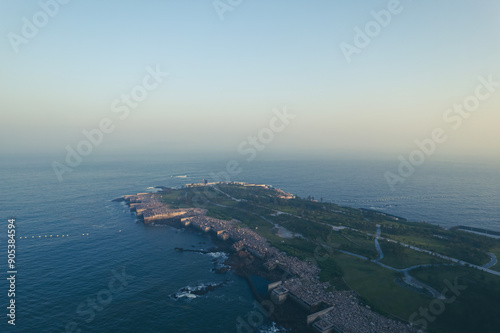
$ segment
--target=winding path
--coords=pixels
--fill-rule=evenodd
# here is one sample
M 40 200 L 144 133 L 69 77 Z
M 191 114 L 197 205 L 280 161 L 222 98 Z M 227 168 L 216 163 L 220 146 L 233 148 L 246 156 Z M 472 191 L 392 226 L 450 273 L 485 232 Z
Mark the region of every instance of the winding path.
M 374 260 L 374 262 L 378 262 L 384 258 L 384 255 L 378 240 L 380 238 L 381 232 L 381 228 L 379 224 L 377 224 L 376 227 L 377 227 L 377 231 L 375 237 L 375 246 L 379 255 L 378 259 Z
M 384 255 L 378 240 L 381 238 L 381 226 L 378 224 L 376 224 L 377 230 L 374 241 L 375 242 L 375 246 L 379 255 L 377 259 L 371 261 L 385 268 L 395 271 L 400 272 L 405 274 L 403 281 L 408 285 L 415 287 L 419 289 L 427 289 L 431 293 L 434 298 L 445 299 L 444 295 L 435 289 L 428 285 L 411 276 L 409 273 L 410 270 L 421 267 L 432 267 L 433 265 L 429 264 L 417 265 L 403 269 L 398 269 L 387 265 L 380 262 L 384 257 Z
M 497 263 L 497 258 L 494 253 L 488 252 L 489 256 L 490 256 L 491 260 L 490 262 L 482 266 L 484 268 L 489 268 L 496 265 Z

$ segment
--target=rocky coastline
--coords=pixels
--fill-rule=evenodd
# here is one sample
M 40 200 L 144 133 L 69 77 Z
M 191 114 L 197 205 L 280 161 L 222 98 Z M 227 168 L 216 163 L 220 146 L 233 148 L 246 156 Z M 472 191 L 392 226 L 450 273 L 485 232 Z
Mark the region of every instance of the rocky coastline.
M 263 308 L 273 309 L 263 313 L 269 318 L 293 332 L 319 332 L 323 333 L 340 332 L 361 332 L 414 333 L 418 331 L 409 325 L 383 316 L 362 305 L 354 292 L 332 292 L 330 283 L 320 281 L 318 267 L 312 263 L 302 261 L 286 254 L 271 246 L 267 240 L 254 231 L 239 225 L 237 220 L 229 221 L 208 217 L 206 209 L 195 208 L 172 209 L 161 203 L 153 193 L 142 193 L 135 195 L 124 196 L 125 203 L 130 206 L 131 211 L 135 211 L 139 220 L 149 226 L 168 225 L 178 228 L 188 228 L 210 235 L 217 248 L 209 250 L 193 250 L 198 252 L 205 251 L 223 251 L 229 254 L 225 263 L 237 275 L 246 279 L 256 299 Z M 253 286 L 251 275 L 263 277 L 271 282 L 267 295 L 260 295 Z M 255 327 L 242 319 L 238 324 L 239 332 L 253 332 Z
M 269 292 L 266 296 L 261 294 L 256 290 L 251 276 L 261 277 L 271 282 L 281 281 L 287 273 L 278 269 L 270 271 L 264 268 L 265 261 L 253 255 L 249 251 L 245 250 L 235 251 L 233 246 L 234 242 L 230 240 L 222 240 L 212 233 L 207 234 L 215 246 L 207 250 L 179 248 L 173 248 L 180 252 L 195 252 L 205 254 L 223 252 L 229 255 L 221 267 L 214 268 L 215 273 L 224 274 L 230 271 L 241 278 L 245 279 L 256 301 L 260 304 L 268 304 L 272 302 Z M 314 332 L 311 328 L 306 325 L 306 318 L 308 313 L 292 302 L 286 302 L 280 305 L 274 304 L 272 312 L 267 311 L 268 318 L 277 323 L 291 333 L 303 333 Z M 225 283 L 214 286 L 210 286 L 197 292 L 201 295 L 222 287 Z M 158 224 L 168 225 L 177 228 L 183 228 L 177 221 L 165 220 Z M 247 332 L 248 330 L 242 328 L 242 332 Z M 193 227 L 191 231 L 196 231 Z M 217 259 L 213 259 L 214 264 Z

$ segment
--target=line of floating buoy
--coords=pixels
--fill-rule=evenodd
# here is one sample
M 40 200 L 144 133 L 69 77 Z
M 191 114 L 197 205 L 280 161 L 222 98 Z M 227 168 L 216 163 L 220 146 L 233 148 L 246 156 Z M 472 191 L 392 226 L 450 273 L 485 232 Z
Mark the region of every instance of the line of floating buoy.
M 28 237 L 30 236 L 19 236 L 19 239 L 26 239 L 30 238 L 32 239 L 39 238 L 37 239 L 44 238 L 53 238 L 64 237 L 68 237 L 71 235 L 67 234 L 60 234 L 62 235 L 56 234 L 58 235 L 43 235 L 43 238 L 42 235 L 37 236 L 39 237 L 34 236 Z M 82 236 L 89 236 L 89 233 L 82 233 Z
M 30 236 L 19 236 L 19 239 L 27 239 L 31 238 L 32 239 L 39 238 L 37 239 L 44 238 L 53 238 L 64 237 L 68 237 L 71 235 L 67 234 L 62 234 L 60 235 L 39 235 L 38 237 L 34 236 L 28 237 Z M 89 236 L 89 233 L 82 233 L 81 236 Z M 121 233 L 123 231 L 121 230 L 117 231 Z

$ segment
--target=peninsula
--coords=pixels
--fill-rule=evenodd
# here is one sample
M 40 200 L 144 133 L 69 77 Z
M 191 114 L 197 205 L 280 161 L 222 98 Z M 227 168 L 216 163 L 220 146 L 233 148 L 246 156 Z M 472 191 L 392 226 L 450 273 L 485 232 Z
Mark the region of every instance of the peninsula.
M 179 190 L 160 186 L 158 193 L 142 193 L 124 196 L 123 200 L 137 213 L 137 218 L 149 226 L 165 224 L 186 228 L 193 228 L 209 234 L 231 254 L 229 261 L 240 276 L 261 275 L 271 281 L 268 296 L 259 300 L 264 308 L 270 309 L 267 315 L 292 329 L 297 329 L 297 323 L 280 321 L 282 311 L 273 310 L 291 306 L 298 309 L 301 331 L 325 333 L 337 332 L 416 332 L 420 330 L 432 332 L 493 332 L 500 324 L 496 303 L 500 296 L 500 268 L 495 258 L 500 254 L 500 239 L 469 232 L 462 226 L 448 230 L 431 224 L 410 222 L 404 219 L 377 211 L 345 207 L 308 198 L 301 198 L 268 185 L 234 182 L 204 183 L 189 184 Z M 242 332 L 252 331 L 253 327 L 245 320 L 236 323 Z

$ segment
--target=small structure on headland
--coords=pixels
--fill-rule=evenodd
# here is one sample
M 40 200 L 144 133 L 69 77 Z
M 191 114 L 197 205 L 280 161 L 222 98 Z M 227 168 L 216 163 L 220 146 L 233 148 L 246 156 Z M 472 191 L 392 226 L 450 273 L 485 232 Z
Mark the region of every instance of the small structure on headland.
M 287 300 L 288 296 L 288 290 L 282 286 L 280 286 L 271 291 L 271 298 L 275 304 L 282 304 Z

